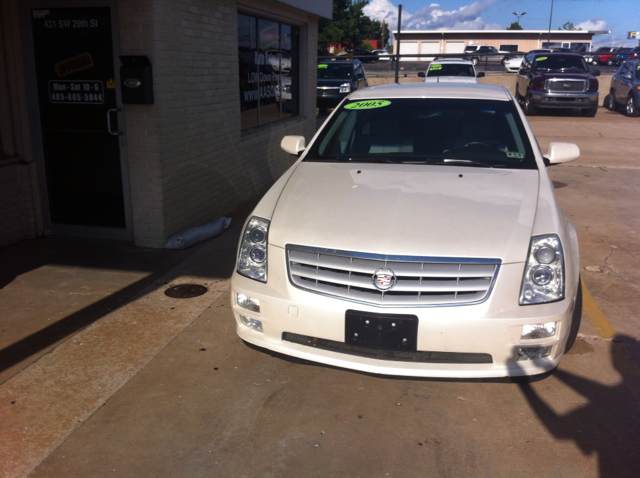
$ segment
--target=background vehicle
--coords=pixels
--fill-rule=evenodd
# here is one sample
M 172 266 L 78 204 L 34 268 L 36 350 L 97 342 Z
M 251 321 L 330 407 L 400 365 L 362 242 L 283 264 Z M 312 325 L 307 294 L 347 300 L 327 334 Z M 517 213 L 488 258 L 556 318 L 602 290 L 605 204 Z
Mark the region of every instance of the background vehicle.
M 477 73 L 472 62 L 468 60 L 458 59 L 444 59 L 431 61 L 426 72 L 419 72 L 417 76 L 423 77 L 425 83 L 455 82 L 456 83 L 477 83 L 477 78 L 486 76 L 484 72 Z
M 353 60 L 329 60 L 318 64 L 317 71 L 317 107 L 322 108 L 332 108 L 338 105 L 347 95 L 356 90 L 368 86 L 366 74 L 363 65 L 357 58 Z
M 480 62 L 496 63 L 498 62 L 504 64 L 505 61 L 513 57 L 513 52 L 507 51 L 501 51 L 492 46 L 486 45 L 470 45 L 465 47 L 464 54 L 470 54 L 469 58 L 475 66 Z
M 503 63 L 507 72 L 512 73 L 517 73 L 519 70 L 525 55 L 526 54 L 518 54 L 518 56 L 511 58 L 507 60 Z M 536 50 L 532 50 L 527 54 L 536 53 L 551 52 L 556 50 L 550 49 L 538 49 Z
M 626 115 L 634 117 L 640 116 L 640 79 L 640 60 L 630 60 L 623 63 L 618 70 L 613 76 L 611 82 L 611 88 L 605 100 L 605 107 L 611 111 L 615 111 L 619 109 L 620 105 L 624 105 L 624 111 Z
M 607 64 L 612 65 L 619 66 L 625 61 L 629 59 L 633 48 L 619 48 L 616 53 L 612 58 Z
M 613 58 L 615 55 L 618 48 L 610 47 L 599 47 L 594 53 L 593 62 L 598 65 L 612 65 Z
M 378 55 L 378 60 L 383 60 L 388 61 L 390 56 L 388 52 L 385 50 L 379 49 L 377 49 L 372 51 Z
M 474 84 L 413 84 L 376 86 L 352 93 L 330 117 L 307 147 L 303 136 L 286 136 L 280 143 L 284 151 L 300 157 L 266 194 L 245 223 L 232 280 L 232 305 L 238 335 L 245 341 L 276 352 L 334 366 L 371 373 L 405 376 L 474 378 L 537 375 L 554 369 L 575 340 L 580 322 L 581 304 L 577 235 L 558 205 L 545 166 L 577 159 L 580 151 L 575 144 L 551 143 L 545 159 L 511 93 L 504 87 Z
M 516 88 L 516 98 L 522 104 L 525 114 L 534 115 L 538 110 L 553 108 L 579 108 L 584 116 L 592 117 L 596 115 L 598 106 L 598 81 L 596 77 L 600 75 L 599 70 L 590 71 L 582 56 L 577 54 L 557 53 L 532 53 L 525 57 L 517 79 Z
M 353 51 L 353 55 L 360 56 L 359 60 L 364 63 L 369 63 L 373 62 L 378 61 L 378 53 L 374 50 L 360 49 L 356 49 Z

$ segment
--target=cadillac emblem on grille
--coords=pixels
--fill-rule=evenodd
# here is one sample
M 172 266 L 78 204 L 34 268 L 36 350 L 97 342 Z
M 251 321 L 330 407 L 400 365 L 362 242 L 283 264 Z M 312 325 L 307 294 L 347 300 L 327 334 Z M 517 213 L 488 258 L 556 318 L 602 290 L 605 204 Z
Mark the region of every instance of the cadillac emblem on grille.
M 374 272 L 372 278 L 372 282 L 375 287 L 379 290 L 384 291 L 392 289 L 396 284 L 396 277 L 394 272 L 390 269 L 379 269 Z

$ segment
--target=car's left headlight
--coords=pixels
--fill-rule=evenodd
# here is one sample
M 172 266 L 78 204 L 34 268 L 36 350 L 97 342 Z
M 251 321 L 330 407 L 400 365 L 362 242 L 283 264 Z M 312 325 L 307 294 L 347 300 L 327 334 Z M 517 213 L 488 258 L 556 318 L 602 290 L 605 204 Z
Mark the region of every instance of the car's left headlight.
M 520 305 L 538 304 L 557 301 L 564 299 L 564 257 L 561 243 L 558 235 L 545 235 L 532 238 L 522 283 L 520 298 Z
M 349 83 L 345 83 L 340 85 L 340 93 L 347 93 L 351 92 L 351 86 Z
M 250 219 L 245 228 L 240 245 L 237 263 L 237 272 L 242 275 L 258 281 L 267 282 L 267 244 L 268 232 L 270 221 L 255 216 Z

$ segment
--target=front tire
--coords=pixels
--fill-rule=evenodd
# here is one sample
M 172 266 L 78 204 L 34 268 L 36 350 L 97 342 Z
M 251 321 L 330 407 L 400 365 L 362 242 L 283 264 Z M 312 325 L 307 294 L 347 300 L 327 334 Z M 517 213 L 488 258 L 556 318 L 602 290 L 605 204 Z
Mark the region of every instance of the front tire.
M 605 99 L 604 103 L 606 108 L 610 111 L 617 111 L 618 107 L 617 103 L 616 103 L 613 90 L 605 97 Z
M 586 109 L 581 110 L 582 116 L 585 117 L 595 117 L 598 109 L 598 105 L 596 103 L 592 108 Z
M 567 340 L 564 353 L 566 354 L 571 349 L 574 344 L 580 327 L 582 312 L 582 288 L 581 279 L 579 279 L 578 289 L 576 295 L 576 300 L 572 317 L 571 328 Z
M 640 116 L 640 112 L 637 107 L 633 94 L 630 94 L 627 99 L 625 107 L 626 115 L 632 117 L 636 117 Z
M 531 102 L 531 95 L 532 94 L 528 93 L 525 98 L 524 101 L 524 105 L 523 109 L 526 116 L 535 116 L 537 112 L 535 108 Z

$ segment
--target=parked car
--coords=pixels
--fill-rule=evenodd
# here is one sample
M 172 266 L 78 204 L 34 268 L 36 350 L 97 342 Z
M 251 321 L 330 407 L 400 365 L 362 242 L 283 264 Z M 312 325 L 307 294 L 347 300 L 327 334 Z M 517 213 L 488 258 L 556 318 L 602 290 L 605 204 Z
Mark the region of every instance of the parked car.
M 508 73 L 516 73 L 518 72 L 526 54 L 518 53 L 516 57 L 511 58 L 505 61 L 504 64 L 505 68 Z M 538 49 L 534 50 L 530 50 L 529 54 L 534 53 L 539 53 L 556 51 L 553 49 Z
M 285 136 L 281 148 L 299 158 L 266 194 L 245 222 L 232 281 L 232 304 L 238 336 L 248 343 L 286 355 L 363 372 L 403 376 L 468 378 L 537 375 L 554 369 L 575 340 L 582 312 L 577 235 L 558 205 L 545 166 L 575 160 L 580 154 L 575 144 L 552 142 L 544 157 L 509 89 L 486 84 L 440 84 L 379 85 L 352 93 L 327 120 L 308 145 L 303 136 Z
M 378 55 L 378 60 L 389 61 L 390 59 L 390 54 L 385 50 L 380 49 L 376 49 L 372 51 Z
M 358 59 L 352 60 L 329 60 L 318 64 L 317 71 L 317 107 L 322 108 L 332 108 L 336 106 L 350 93 L 358 89 L 368 86 L 366 73 L 362 64 Z
M 477 83 L 477 78 L 484 77 L 486 73 L 476 71 L 472 62 L 468 60 L 458 59 L 444 59 L 431 61 L 426 72 L 419 72 L 418 76 L 424 78 L 424 83 L 456 82 L 454 83 Z
M 525 115 L 533 115 L 544 109 L 554 109 L 579 108 L 584 116 L 592 117 L 596 115 L 598 106 L 598 82 L 599 70 L 590 71 L 582 56 L 578 54 L 558 53 L 529 53 L 524 59 L 516 82 L 516 98 L 522 104 Z
M 503 63 L 514 56 L 513 52 L 509 51 L 502 51 L 490 45 L 470 45 L 465 48 L 464 53 L 468 55 L 468 59 L 472 61 L 475 66 L 480 62 L 497 63 L 505 64 Z
M 352 54 L 360 57 L 359 60 L 364 63 L 369 63 L 373 62 L 378 61 L 378 55 L 375 51 L 364 49 L 355 49 Z
M 620 66 L 623 62 L 629 59 L 631 54 L 632 48 L 618 48 L 616 53 L 608 63 L 608 65 Z
M 611 83 L 611 87 L 609 93 L 605 99 L 605 107 L 612 111 L 617 111 L 621 105 L 624 105 L 624 112 L 629 116 L 635 117 L 640 116 L 640 76 L 640 60 L 628 60 L 622 64 L 616 73 L 612 76 Z
M 613 59 L 618 49 L 613 47 L 600 47 L 594 52 L 593 63 L 599 65 L 612 65 Z
M 630 51 L 629 59 L 636 59 L 640 58 L 640 46 L 638 47 L 632 48 L 631 53 Z

